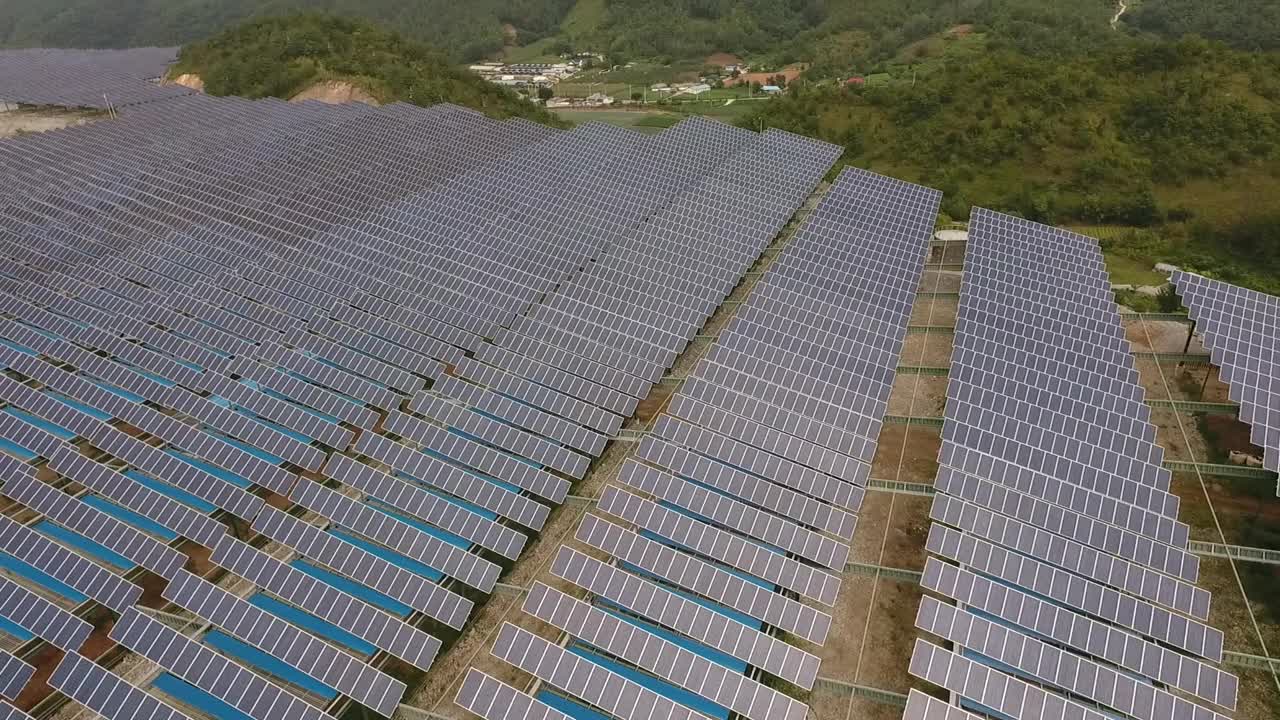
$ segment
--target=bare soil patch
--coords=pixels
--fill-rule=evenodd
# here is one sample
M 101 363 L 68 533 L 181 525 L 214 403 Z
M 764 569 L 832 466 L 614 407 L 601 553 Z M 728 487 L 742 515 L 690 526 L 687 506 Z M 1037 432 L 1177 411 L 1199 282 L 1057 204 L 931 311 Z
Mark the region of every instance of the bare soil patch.
M 23 108 L 7 112 L 0 112 L 0 138 L 10 137 L 23 134 L 61 129 L 67 127 L 85 125 L 105 117 L 103 113 L 95 110 L 86 110 L 59 108 Z
M 928 375 L 899 374 L 896 378 L 890 395 L 887 414 L 892 415 L 923 417 L 939 417 L 943 415 L 945 407 L 948 378 Z
M 378 105 L 376 98 L 366 91 L 350 82 L 333 80 L 317 83 L 305 89 L 290 99 L 290 102 L 302 102 L 308 100 L 315 100 L 330 104 L 339 104 L 351 102 L 360 102 L 372 105 Z
M 941 441 L 940 428 L 898 425 L 886 425 L 881 432 L 877 452 L 872 464 L 872 478 L 932 484 L 937 472 L 937 459 Z M 904 444 L 907 450 L 903 454 Z

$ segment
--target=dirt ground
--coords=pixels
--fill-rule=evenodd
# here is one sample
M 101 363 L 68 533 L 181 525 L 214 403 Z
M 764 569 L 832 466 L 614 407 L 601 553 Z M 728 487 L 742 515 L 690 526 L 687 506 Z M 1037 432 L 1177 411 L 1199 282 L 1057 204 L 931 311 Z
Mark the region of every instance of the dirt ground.
M 950 363 L 953 347 L 952 338 L 947 335 L 908 334 L 904 340 L 900 364 L 912 366 L 941 367 L 947 367 Z
M 378 105 L 377 100 L 367 91 L 348 82 L 340 81 L 324 81 L 307 88 L 290 98 L 290 102 L 302 102 L 308 100 L 316 100 L 330 104 L 339 104 L 351 102 L 360 102 L 372 105 Z
M 959 300 L 951 298 L 927 299 L 921 298 L 915 303 L 910 321 L 911 325 L 923 325 L 953 327 L 955 326 Z
M 23 108 L 18 110 L 7 112 L 0 112 L 0 138 L 4 138 L 27 133 L 40 132 L 87 124 L 103 117 L 101 112 L 89 110 L 73 110 L 58 108 Z
M 938 467 L 937 458 L 941 443 L 940 428 L 899 425 L 886 425 L 881 432 L 877 452 L 873 461 L 871 476 L 879 479 L 932 484 Z
M 891 415 L 925 417 L 941 417 L 945 407 L 948 378 L 939 376 L 899 374 L 896 378 L 890 395 L 887 414 Z

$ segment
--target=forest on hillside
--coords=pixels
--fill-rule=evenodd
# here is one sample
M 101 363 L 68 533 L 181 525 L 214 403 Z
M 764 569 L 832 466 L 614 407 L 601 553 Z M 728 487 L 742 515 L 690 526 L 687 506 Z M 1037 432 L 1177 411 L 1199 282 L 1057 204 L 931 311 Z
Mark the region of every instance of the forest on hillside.
M 762 56 L 779 63 L 815 59 L 828 64 L 868 63 L 887 58 L 903 47 L 960 22 L 1007 27 L 1030 48 L 1068 44 L 1078 30 L 1104 27 L 1116 5 L 1115 0 L 802 0 L 473 0 L 463 3 L 440 0 L 6 0 L 0 4 L 0 46 L 109 47 L 183 44 L 210 36 L 249 19 L 311 11 L 363 18 L 439 48 L 455 61 L 468 61 L 498 53 L 505 47 L 547 41 L 547 48 L 588 48 L 621 58 L 696 59 L 719 51 Z M 1132 26 L 1173 38 L 1194 32 L 1245 50 L 1276 48 L 1280 41 L 1280 5 L 1272 0 L 1144 0 L 1132 14 Z
M 1052 224 L 1160 229 L 1130 238 L 1136 253 L 1162 252 L 1166 257 L 1280 293 L 1280 53 L 1245 53 L 1199 37 L 1170 41 L 1105 33 L 1086 37 L 1080 47 L 1030 52 L 1018 40 L 989 29 L 987 33 L 951 38 L 930 50 L 938 55 L 914 59 L 908 76 L 899 65 L 897 80 L 854 89 L 828 82 L 793 83 L 787 96 L 765 104 L 741 122 L 746 128 L 776 127 L 826 139 L 845 147 L 843 162 L 928 184 L 945 192 L 944 211 L 963 220 L 972 205 L 991 207 Z M 1164 243 L 1164 249 L 1137 246 Z
M 183 48 L 172 74 L 193 73 L 203 79 L 205 91 L 217 95 L 234 95 L 251 98 L 272 97 L 289 98 L 317 82 L 328 80 L 353 81 L 381 102 L 401 101 L 424 105 L 448 102 L 475 108 L 497 118 L 523 117 L 554 126 L 559 121 L 545 109 L 451 64 L 440 52 L 360 20 L 313 13 L 256 20 Z

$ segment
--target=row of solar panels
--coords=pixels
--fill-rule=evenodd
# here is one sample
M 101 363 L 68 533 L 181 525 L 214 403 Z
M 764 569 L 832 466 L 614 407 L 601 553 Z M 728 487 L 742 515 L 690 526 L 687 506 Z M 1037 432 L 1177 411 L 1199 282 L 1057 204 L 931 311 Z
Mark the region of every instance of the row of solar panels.
M 57 622 L 16 621 L 21 632 L 48 640 L 54 626 L 83 629 L 69 609 L 90 598 L 122 615 L 110 637 L 164 669 L 153 685 L 180 703 L 193 692 L 261 720 L 310 715 L 341 694 L 389 716 L 405 691 L 404 683 L 367 663 L 383 652 L 423 671 L 497 578 L 670 363 L 822 177 L 838 149 L 774 131 L 761 136 L 703 120 L 691 120 L 652 138 L 594 124 L 563 134 L 519 121 L 499 123 L 458 108 L 319 106 L 192 97 L 140 107 L 125 120 L 4 142 L 7 181 L 0 218 L 2 359 L 0 430 L 5 449 L 26 463 L 48 463 L 45 478 L 11 461 L 0 492 L 29 509 L 6 523 L 1 557 L 18 581 L 56 600 Z M 148 574 L 165 580 L 162 599 L 206 620 L 215 628 L 198 639 L 183 636 L 136 607 Z M 98 697 L 113 680 L 77 682 L 75 642 L 68 642 L 66 681 L 53 686 L 110 718 L 125 712 L 124 689 Z M 194 542 L 228 575 L 208 581 L 188 572 Z
M 539 690 L 531 696 L 476 668 L 469 672 L 455 701 L 486 720 L 582 717 L 601 711 L 618 718 L 740 717 L 755 720 L 808 717 L 809 708 L 775 685 L 773 677 L 806 692 L 815 686 L 819 657 L 780 639 L 779 632 L 799 639 L 806 648 L 826 642 L 874 452 L 941 198 L 936 192 L 855 169 L 846 169 L 729 323 L 638 449 L 578 528 L 572 545 L 561 546 L 550 571 L 564 590 L 536 582 L 524 601 L 523 611 L 542 622 L 540 634 L 512 621 L 500 628 L 492 654 L 537 679 Z
M 1216 667 L 1223 654 L 1223 632 L 1207 625 L 1210 593 L 1196 587 L 1199 559 L 1188 551 L 1189 527 L 1177 520 L 1178 498 L 1171 493 L 1162 458 L 1097 243 L 1092 239 L 984 210 L 975 210 L 970 223 L 937 483 L 922 586 L 927 590 L 915 626 L 952 645 L 952 650 L 918 639 L 910 663 L 911 674 L 947 689 L 959 700 L 951 706 L 913 696 L 906 717 L 918 719 L 969 717 L 965 711 L 1010 718 L 1218 718 L 1237 705 L 1238 679 Z
M 93 108 L 122 107 L 191 93 L 190 89 L 175 85 L 162 86 L 153 82 L 164 76 L 177 57 L 177 48 L 160 48 L 148 47 L 119 50 L 32 49 L 0 50 L 0 101 L 19 104 Z
M 1179 270 L 1171 278 L 1216 366 L 1220 367 L 1220 379 L 1228 384 L 1230 398 L 1240 404 L 1239 420 L 1251 425 L 1251 442 L 1263 450 L 1263 467 L 1280 473 L 1280 368 L 1277 364 L 1277 330 L 1280 326 L 1280 298 Z

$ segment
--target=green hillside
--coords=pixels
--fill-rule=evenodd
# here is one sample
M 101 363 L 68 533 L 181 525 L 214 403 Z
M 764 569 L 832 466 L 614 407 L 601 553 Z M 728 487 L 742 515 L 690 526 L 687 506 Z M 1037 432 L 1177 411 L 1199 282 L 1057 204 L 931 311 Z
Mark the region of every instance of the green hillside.
M 206 38 L 249 19 L 312 11 L 365 19 L 402 32 L 405 36 L 444 49 L 454 59 L 470 59 L 500 51 L 511 39 L 504 30 L 504 24 L 515 28 L 515 42 L 528 43 L 558 31 L 560 22 L 574 5 L 576 0 L 472 0 L 462 3 L 445 0 L 5 0 L 0 3 L 0 46 L 114 47 L 179 45 Z
M 205 91 L 217 95 L 289 98 L 320 81 L 349 80 L 383 102 L 402 101 L 425 105 L 448 102 L 475 108 L 495 117 L 523 117 L 554 125 L 558 121 L 544 109 L 453 65 L 437 51 L 361 21 L 314 13 L 252 21 L 208 40 L 185 46 L 171 74 L 195 73 L 205 82 Z
M 313 11 L 367 19 L 443 49 L 455 60 L 472 60 L 513 47 L 534 47 L 539 51 L 588 48 L 627 58 L 694 60 L 719 51 L 758 56 L 779 63 L 802 60 L 839 65 L 873 62 L 893 56 L 899 49 L 953 25 L 964 23 L 1009 27 L 1029 47 L 1056 47 L 1072 40 L 1078 32 L 1105 28 L 1116 0 L 866 0 L 847 2 L 835 0 L 474 0 L 462 3 L 439 0 L 6 0 L 0 4 L 0 46 L 114 47 L 181 44 L 204 38 L 252 18 Z M 1248 50 L 1280 47 L 1280 6 L 1272 0 L 1143 0 L 1125 21 L 1133 27 L 1175 38 L 1193 32 Z
M 1033 55 L 993 32 L 940 41 L 938 55 L 899 65 L 887 64 L 888 78 L 863 89 L 847 90 L 830 83 L 794 86 L 788 96 L 762 105 L 741 123 L 746 127 L 778 127 L 827 139 L 845 146 L 844 162 L 929 184 L 946 191 L 945 210 L 955 218 L 965 217 L 971 204 L 993 207 L 1049 223 L 1148 229 L 1109 234 L 1112 245 L 1125 245 L 1138 257 L 1174 260 L 1226 274 L 1248 284 L 1280 290 L 1280 54 L 1244 53 L 1200 39 L 1173 41 L 1130 39 L 1116 32 L 1081 51 Z
M 1222 41 L 1236 48 L 1246 50 L 1280 50 L 1280 4 L 1273 0 L 1146 0 L 1126 19 L 1127 23 L 1141 30 L 1176 38 L 1188 34 L 1197 34 L 1208 38 Z

